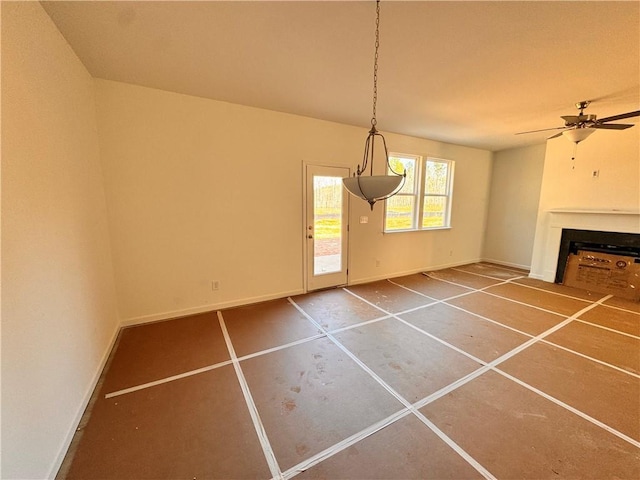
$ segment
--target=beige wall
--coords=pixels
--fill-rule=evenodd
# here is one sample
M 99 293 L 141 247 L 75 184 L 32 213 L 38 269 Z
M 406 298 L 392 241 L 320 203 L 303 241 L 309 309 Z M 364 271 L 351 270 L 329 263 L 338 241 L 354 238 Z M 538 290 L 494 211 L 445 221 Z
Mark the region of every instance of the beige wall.
M 96 129 L 93 81 L 38 2 L 2 2 L 2 350 L 2 478 L 52 478 L 57 469 L 102 366 L 118 327 L 117 315 Z
M 578 145 L 575 160 L 571 160 L 574 153 L 573 144 L 562 137 L 547 142 L 545 161 L 533 253 L 531 275 L 549 281 L 553 281 L 558 252 L 556 234 L 551 231 L 566 221 L 574 227 L 597 230 L 640 232 L 640 221 L 638 215 L 622 215 L 621 212 L 640 212 L 640 126 L 621 131 L 600 130 Z M 591 213 L 549 213 L 555 209 L 591 211 Z M 627 109 L 621 108 L 621 112 L 632 110 L 635 105 L 629 105 Z M 592 173 L 599 170 L 599 176 L 595 179 Z
M 98 121 L 120 311 L 124 323 L 134 323 L 303 292 L 303 162 L 353 167 L 361 161 L 366 129 L 182 95 L 110 81 L 96 80 Z M 351 200 L 350 283 L 356 283 L 444 265 L 474 261 L 480 258 L 490 178 L 491 152 L 396 135 L 387 134 L 387 142 L 391 151 L 438 156 L 456 161 L 452 230 L 382 235 L 382 203 L 371 212 L 367 203 L 357 199 Z M 219 291 L 211 291 L 212 279 L 221 282 Z M 358 224 L 360 215 L 369 215 L 369 224 Z
M 523 268 L 530 269 L 545 155 L 545 144 L 531 146 L 506 150 L 494 153 L 491 188 L 483 256 L 486 260 L 502 264 Z

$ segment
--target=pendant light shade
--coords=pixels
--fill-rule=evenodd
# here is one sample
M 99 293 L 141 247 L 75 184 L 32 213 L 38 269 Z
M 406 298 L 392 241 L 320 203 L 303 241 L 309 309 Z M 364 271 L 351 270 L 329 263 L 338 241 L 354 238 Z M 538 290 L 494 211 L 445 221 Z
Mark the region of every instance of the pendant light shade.
M 368 202 L 373 206 L 376 201 L 383 200 L 397 193 L 402 187 L 404 177 L 396 175 L 372 175 L 368 176 L 355 176 L 343 179 L 343 183 L 346 189 L 352 194 Z
M 375 119 L 372 120 L 373 125 L 366 140 L 363 163 L 361 168 L 359 164 L 356 174 L 352 177 L 343 179 L 343 184 L 350 193 L 369 202 L 372 211 L 375 202 L 386 199 L 394 195 L 402 189 L 406 175 L 406 171 L 401 174 L 394 171 L 389 164 L 389 157 L 384 136 L 377 131 L 375 127 Z M 374 151 L 376 137 L 381 137 L 384 156 L 389 171 L 391 171 L 392 175 L 373 175 Z M 362 175 L 366 170 L 368 163 L 370 163 L 370 175 Z
M 376 0 L 376 9 L 375 51 L 374 60 L 373 91 L 373 112 L 371 120 L 371 127 L 365 143 L 365 148 L 362 166 L 359 165 L 353 177 L 343 179 L 343 185 L 350 193 L 369 202 L 372 211 L 375 202 L 386 199 L 396 194 L 402 189 L 406 175 L 406 171 L 399 173 L 394 171 L 389 162 L 389 157 L 384 136 L 377 131 L 376 126 L 377 82 L 379 35 L 380 1 Z M 383 151 L 387 169 L 392 175 L 373 175 L 374 154 L 376 137 L 382 140 Z M 369 175 L 363 175 L 367 170 L 369 165 Z
M 577 144 L 585 139 L 597 129 L 591 128 L 576 128 L 563 131 L 562 134 L 572 142 Z

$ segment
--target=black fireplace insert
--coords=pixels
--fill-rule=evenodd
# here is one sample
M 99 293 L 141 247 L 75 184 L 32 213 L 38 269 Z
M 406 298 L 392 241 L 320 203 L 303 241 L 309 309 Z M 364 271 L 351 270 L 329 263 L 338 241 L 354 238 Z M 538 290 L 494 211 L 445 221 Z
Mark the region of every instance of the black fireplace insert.
M 555 279 L 555 283 L 563 283 L 566 264 L 569 254 L 577 254 L 578 250 L 620 255 L 635 258 L 634 263 L 640 263 L 640 234 L 570 229 L 563 229 L 561 239 L 556 274 Z

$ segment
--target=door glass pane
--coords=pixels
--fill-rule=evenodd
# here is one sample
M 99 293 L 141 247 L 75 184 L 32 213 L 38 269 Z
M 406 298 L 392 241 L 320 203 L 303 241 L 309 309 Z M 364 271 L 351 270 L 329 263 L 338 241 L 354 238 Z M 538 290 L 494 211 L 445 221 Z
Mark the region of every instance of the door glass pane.
M 314 275 L 319 275 L 337 272 L 341 271 L 342 259 L 342 205 L 343 193 L 341 177 L 313 176 L 314 219 L 313 226 L 314 250 Z

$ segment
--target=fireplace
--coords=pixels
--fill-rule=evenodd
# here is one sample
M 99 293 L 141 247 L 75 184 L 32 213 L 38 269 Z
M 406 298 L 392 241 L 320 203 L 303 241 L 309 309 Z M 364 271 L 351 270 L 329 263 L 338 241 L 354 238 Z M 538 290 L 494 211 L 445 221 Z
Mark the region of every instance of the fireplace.
M 585 230 L 563 228 L 562 231 L 555 278 L 555 283 L 563 283 L 567 260 L 570 254 L 577 255 L 578 251 L 585 251 L 625 256 L 634 258 L 635 263 L 640 263 L 640 234 Z
M 637 243 L 640 233 L 640 210 L 595 210 L 573 209 L 553 209 L 545 212 L 539 219 L 535 237 L 530 276 L 534 278 L 550 282 L 562 281 L 563 273 L 557 278 L 557 267 L 565 268 L 568 252 L 565 246 L 564 252 L 560 254 L 564 258 L 558 259 L 561 248 L 561 238 L 563 230 L 577 230 L 608 233 L 616 233 L 621 232 L 634 234 Z M 615 245 L 617 241 L 604 243 Z M 589 243 L 589 239 L 583 240 Z M 591 243 L 603 243 L 594 241 Z

